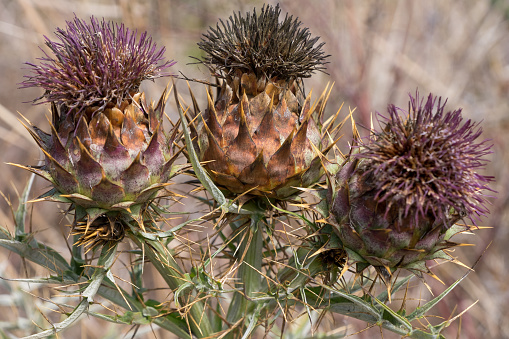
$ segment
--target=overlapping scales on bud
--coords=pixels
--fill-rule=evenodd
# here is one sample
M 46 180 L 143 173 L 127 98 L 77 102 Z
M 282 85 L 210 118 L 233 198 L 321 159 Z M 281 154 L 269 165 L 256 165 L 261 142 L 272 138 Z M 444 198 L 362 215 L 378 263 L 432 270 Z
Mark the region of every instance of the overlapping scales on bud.
M 61 122 L 56 105 L 52 105 L 53 122 L 50 135 L 32 125 L 32 135 L 46 155 L 46 162 L 43 168 L 27 168 L 52 182 L 58 192 L 78 205 L 85 208 L 100 208 L 106 210 L 119 210 L 126 209 L 135 204 L 145 203 L 154 197 L 155 193 L 167 184 L 176 155 L 171 146 L 177 133 L 176 128 L 168 138 L 162 128 L 162 120 L 165 99 L 164 94 L 156 106 L 145 104 L 142 93 L 136 93 L 132 99 L 127 99 L 119 106 L 114 106 L 101 110 L 97 107 L 88 107 L 76 125 L 71 122 L 72 116 Z
M 59 29 L 57 33 L 62 43 L 47 42 L 55 56 L 42 59 L 46 62 L 32 68 L 39 74 L 24 83 L 25 87 L 36 86 L 45 89 L 44 99 L 51 102 L 52 118 L 50 124 L 50 132 L 46 133 L 29 122 L 30 132 L 46 156 L 45 164 L 41 167 L 23 167 L 47 179 L 54 185 L 54 189 L 46 195 L 51 198 L 74 203 L 74 207 L 88 212 L 88 226 L 101 214 L 114 211 L 133 213 L 152 201 L 167 182 L 172 174 L 172 165 L 177 156 L 173 144 L 178 132 L 176 126 L 168 136 L 163 129 L 164 108 L 167 97 L 166 90 L 158 102 L 147 104 L 143 93 L 138 92 L 142 80 L 157 76 L 161 70 L 170 65 L 166 62 L 161 67 L 155 64 L 162 59 L 163 48 L 157 51 L 145 32 L 138 41 L 136 34 L 120 26 L 105 22 L 99 23 L 92 17 L 90 25 L 76 18 L 69 23 L 66 31 Z
M 304 99 L 301 92 L 302 77 L 309 77 L 315 70 L 323 70 L 325 56 L 321 48 L 323 44 L 314 46 L 319 38 L 310 38 L 309 30 L 300 28 L 301 23 L 287 15 L 283 22 L 279 22 L 280 7 L 264 6 L 258 16 L 255 11 L 244 16 L 234 14 L 226 25 L 222 20 L 216 29 L 211 28 L 199 45 L 207 54 L 202 61 L 211 71 L 214 76 L 222 80 L 222 87 L 214 103 L 209 95 L 208 109 L 197 120 L 194 132 L 199 137 L 196 146 L 199 150 L 200 157 L 216 183 L 237 195 L 248 191 L 253 195 L 263 195 L 283 200 L 298 191 L 293 187 L 306 187 L 316 182 L 323 173 L 318 155 L 320 151 L 326 153 L 331 145 L 329 133 L 332 129 L 333 121 L 323 122 L 323 112 L 330 91 L 326 89 L 316 104 L 312 106 L 310 94 Z M 200 112 L 195 103 L 195 116 Z
M 358 153 L 349 157 L 336 176 L 335 188 L 331 198 L 330 219 L 351 261 L 357 262 L 363 267 L 370 265 L 387 268 L 388 273 L 398 268 L 406 268 L 417 274 L 428 271 L 425 261 L 436 258 L 448 258 L 445 249 L 457 245 L 449 241 L 451 236 L 468 228 L 468 226 L 452 226 L 462 219 L 469 218 L 474 220 L 488 212 L 484 191 L 489 190 L 488 183 L 493 179 L 476 172 L 484 167 L 486 160 L 482 157 L 489 154 L 491 145 L 487 141 L 475 142 L 482 132 L 478 125 L 469 120 L 464 123 L 460 110 L 445 113 L 441 100 L 430 95 L 425 102 L 417 96 L 410 99 L 409 111 L 405 112 L 392 105 L 388 108 L 389 117 L 380 116 L 383 127 L 382 131 L 374 133 L 369 140 L 361 145 Z

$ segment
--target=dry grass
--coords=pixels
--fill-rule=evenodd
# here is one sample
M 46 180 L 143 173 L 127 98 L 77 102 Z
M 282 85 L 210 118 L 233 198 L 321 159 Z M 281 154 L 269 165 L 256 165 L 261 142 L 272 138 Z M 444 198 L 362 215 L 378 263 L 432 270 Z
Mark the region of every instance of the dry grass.
M 345 101 L 345 109 L 357 107 L 355 118 L 360 124 L 369 125 L 370 112 L 383 111 L 389 102 L 406 107 L 408 93 L 418 88 L 421 93 L 431 92 L 449 98 L 448 109 L 463 107 L 465 116 L 483 122 L 486 137 L 493 139 L 494 151 L 488 173 L 497 177 L 495 188 L 499 192 L 492 208 L 492 215 L 484 224 L 494 228 L 478 232 L 478 236 L 463 240 L 476 244 L 456 251 L 466 264 L 473 264 L 489 242 L 494 241 L 475 270 L 434 312 L 448 318 L 456 308 L 456 315 L 478 299 L 478 304 L 462 317 L 460 338 L 509 338 L 509 324 L 505 319 L 509 311 L 508 257 L 509 228 L 506 223 L 509 219 L 509 181 L 502 171 L 509 166 L 506 150 L 509 143 L 509 32 L 507 18 L 509 2 L 484 0 L 450 1 L 328 0 L 315 2 L 300 0 L 280 0 L 282 9 L 295 15 L 326 43 L 326 52 L 332 55 L 328 69 L 330 76 L 319 74 L 307 81 L 306 86 L 320 92 L 328 81 L 336 82 L 327 108 L 331 114 Z M 207 79 L 206 70 L 187 63 L 192 62 L 189 56 L 200 56 L 196 43 L 208 26 L 214 25 L 218 18 L 226 18 L 235 10 L 245 11 L 261 5 L 261 1 L 191 0 L 153 1 L 101 0 L 91 1 L 77 0 L 65 1 L 1 0 L 0 6 L 0 105 L 1 191 L 15 202 L 29 175 L 4 163 L 36 164 L 41 154 L 17 121 L 19 111 L 29 119 L 44 126 L 48 107 L 25 103 L 42 94 L 36 90 L 19 90 L 17 84 L 23 80 L 23 63 L 41 56 L 38 46 L 43 44 L 43 35 L 51 36 L 56 26 L 62 27 L 75 14 L 83 19 L 91 16 L 124 22 L 126 26 L 150 33 L 158 44 L 167 47 L 167 57 L 178 62 L 173 68 L 192 78 Z M 67 230 L 56 205 L 38 204 L 33 207 L 32 226 L 39 240 L 49 244 L 64 254 L 68 253 L 66 242 Z M 117 337 L 126 334 L 129 328 L 109 325 L 90 318 L 59 336 L 79 338 Z M 0 276 L 8 278 L 42 275 L 47 273 L 22 262 L 19 258 L 0 248 Z M 0 321 L 13 321 L 21 315 L 36 320 L 37 310 L 20 307 L 34 305 L 29 301 L 16 306 L 0 303 Z M 436 269 L 436 273 L 449 285 L 466 271 L 450 264 Z M 137 333 L 136 338 L 167 338 L 164 333 L 145 327 Z M 2 202 L 0 206 L 0 223 L 13 229 L 8 205 Z M 149 97 L 156 98 L 166 84 L 163 79 L 145 87 Z M 382 336 L 376 327 L 350 337 L 355 338 L 369 338 Z M 447 332 L 447 337 L 456 337 L 460 323 L 456 322 Z M 37 179 L 34 194 L 42 193 L 47 183 Z M 429 282 L 437 294 L 444 286 Z M 349 323 L 349 319 L 339 319 L 335 326 Z M 48 291 L 43 289 L 33 292 L 48 297 Z M 176 115 L 169 104 L 167 112 L 171 117 Z M 1 285 L 0 294 L 8 293 L 7 287 Z M 355 321 L 357 330 L 365 325 Z M 31 296 L 21 294 L 22 298 L 33 300 Z M 184 82 L 180 82 L 181 92 L 185 90 Z M 396 337 L 384 332 L 384 338 Z M 154 274 L 155 287 L 158 280 Z

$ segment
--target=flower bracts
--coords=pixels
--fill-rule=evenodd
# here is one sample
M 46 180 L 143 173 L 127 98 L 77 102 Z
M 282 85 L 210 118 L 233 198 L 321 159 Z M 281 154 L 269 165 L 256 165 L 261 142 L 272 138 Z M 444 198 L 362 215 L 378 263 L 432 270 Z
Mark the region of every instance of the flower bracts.
M 485 191 L 489 189 L 488 184 L 493 178 L 476 173 L 487 162 L 482 157 L 491 152 L 488 141 L 476 142 L 482 130 L 469 120 L 464 123 L 460 109 L 445 113 L 441 100 L 430 95 L 425 102 L 417 96 L 410 98 L 409 111 L 405 112 L 390 104 L 388 109 L 389 117 L 379 116 L 383 128 L 360 145 L 357 153 L 350 156 L 336 175 L 336 189 L 331 195 L 330 220 L 335 225 L 334 229 L 353 262 L 385 268 L 390 272 L 399 268 L 428 272 L 424 261 L 439 257 L 446 257 L 442 250 L 456 245 L 448 240 L 458 229 L 448 230 L 456 223 L 467 218 L 474 220 L 487 213 Z M 469 229 L 465 224 L 461 229 Z

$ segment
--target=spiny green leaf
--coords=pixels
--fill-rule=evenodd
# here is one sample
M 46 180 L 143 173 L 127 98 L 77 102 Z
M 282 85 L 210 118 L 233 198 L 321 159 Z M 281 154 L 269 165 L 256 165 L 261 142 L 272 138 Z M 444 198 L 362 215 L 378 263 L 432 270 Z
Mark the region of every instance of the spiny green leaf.
M 193 219 L 184 222 L 172 228 L 171 230 L 163 232 L 144 232 L 134 229 L 132 229 L 132 230 L 148 240 L 156 241 L 156 240 L 164 238 L 174 238 L 176 232 L 189 224 L 202 221 L 203 220 L 197 219 Z
M 400 327 L 405 327 L 408 331 L 412 331 L 412 326 L 408 320 L 398 314 L 382 302 L 375 297 L 373 297 L 373 298 L 378 305 L 383 309 L 383 317 L 385 320 L 390 322 L 394 325 Z
M 415 276 L 411 274 L 406 277 L 398 280 L 395 284 L 392 285 L 391 292 L 391 297 L 395 293 L 405 284 Z M 377 299 L 382 303 L 386 302 L 389 298 L 388 297 L 388 292 L 389 291 L 385 290 L 379 294 L 376 298 Z
M 261 220 L 262 216 L 258 215 L 254 215 L 251 220 L 251 225 L 246 230 L 247 233 L 239 247 L 236 257 L 240 259 L 244 256 L 243 261 L 238 263 L 240 266 L 237 272 L 239 282 L 236 287 L 242 289 L 244 293 L 235 293 L 227 313 L 227 321 L 231 323 L 235 323 L 240 319 L 245 316 L 246 309 L 251 302 L 245 297 L 256 298 L 259 294 L 262 284 L 262 280 L 260 275 L 262 263 L 263 235 L 262 237 L 263 230 Z
M 250 312 L 246 317 L 246 321 L 248 322 L 248 325 L 242 337 L 242 339 L 247 339 L 251 334 L 256 327 L 256 325 L 260 316 L 261 311 L 262 307 L 263 307 L 261 303 L 256 305 L 257 306 L 254 312 Z
M 58 252 L 47 246 L 41 244 L 37 244 L 37 247 L 33 247 L 25 242 L 14 240 L 5 232 L 0 232 L 0 246 L 1 246 L 41 266 L 46 268 L 55 274 L 60 274 L 63 272 L 71 269 L 67 262 Z
M 421 318 L 433 307 L 439 302 L 459 284 L 462 280 L 466 278 L 470 271 L 469 271 L 462 277 L 455 282 L 443 292 L 438 296 L 417 309 L 406 318 L 410 321 Z
M 416 339 L 445 339 L 445 337 L 441 334 L 432 334 L 418 329 L 413 331 L 412 332 L 408 337 Z
M 143 247 L 148 258 L 165 281 L 172 290 L 176 290 L 183 284 L 188 282 L 182 272 L 183 271 L 173 257 L 167 248 L 158 240 L 155 241 L 146 239 L 137 234 L 132 234 L 131 239 L 136 243 L 139 248 Z M 208 317 L 204 312 L 204 307 L 202 302 L 194 302 L 190 308 L 189 315 L 189 325 L 191 326 L 193 334 L 200 338 L 207 337 L 212 333 L 212 329 Z M 182 297 L 179 301 L 183 304 L 186 298 Z
M 52 324 L 52 328 L 48 330 L 32 335 L 22 338 L 25 339 L 33 339 L 46 338 L 51 335 L 59 332 L 70 326 L 73 323 L 83 314 L 88 307 L 88 303 L 87 298 L 83 298 L 81 302 L 77 305 L 69 316 L 65 320 L 61 322 L 56 324 Z
M 28 201 L 28 197 L 30 193 L 35 177 L 35 173 L 32 173 L 26 185 L 22 195 L 20 198 L 19 205 L 14 215 L 16 229 L 15 233 L 17 237 L 25 233 L 25 229 L 26 209 L 26 202 Z
M 98 261 L 98 264 L 90 281 L 84 292 L 82 293 L 83 299 L 73 310 L 71 314 L 63 321 L 57 324 L 53 324 L 51 329 L 24 338 L 27 339 L 45 338 L 48 336 L 59 332 L 70 326 L 73 323 L 88 309 L 89 304 L 93 299 L 100 287 L 102 282 L 113 262 L 115 251 L 116 253 L 116 243 L 115 245 L 105 246 L 102 251 Z
M 178 98 L 177 90 L 175 89 L 174 91 L 177 107 L 180 117 L 186 145 L 190 161 L 197 177 L 206 189 L 214 198 L 219 204 L 221 209 L 225 210 L 228 203 L 228 201 L 219 189 L 213 182 L 208 175 L 205 169 L 201 165 L 192 143 L 192 140 L 189 131 L 189 129 L 186 118 L 183 111 Z

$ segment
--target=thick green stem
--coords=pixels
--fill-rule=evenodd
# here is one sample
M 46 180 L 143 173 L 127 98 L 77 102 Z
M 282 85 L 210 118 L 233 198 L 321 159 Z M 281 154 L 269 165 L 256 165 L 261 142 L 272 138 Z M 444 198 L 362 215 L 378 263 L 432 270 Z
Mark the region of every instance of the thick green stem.
M 248 309 L 252 309 L 255 303 L 248 299 L 259 297 L 262 286 L 262 277 L 261 272 L 263 245 L 263 237 L 262 215 L 252 214 L 250 227 L 246 228 L 246 233 L 241 235 L 243 239 L 236 254 L 240 266 L 237 273 L 238 282 L 236 286 L 239 291 L 234 294 L 232 301 L 227 314 L 227 322 L 233 325 L 246 316 Z M 235 336 L 236 332 L 231 332 L 227 338 Z
M 143 244 L 136 236 L 132 236 L 132 238 L 140 248 L 144 248 L 145 254 L 171 289 L 175 291 L 187 282 L 182 270 L 166 247 L 162 245 L 160 241 L 143 239 Z M 188 319 L 189 325 L 193 334 L 199 338 L 209 337 L 213 332 L 211 324 L 205 311 L 202 301 L 193 301 L 189 308 Z M 178 301 L 181 305 L 189 305 L 189 301 L 190 293 L 183 293 L 179 296 Z

